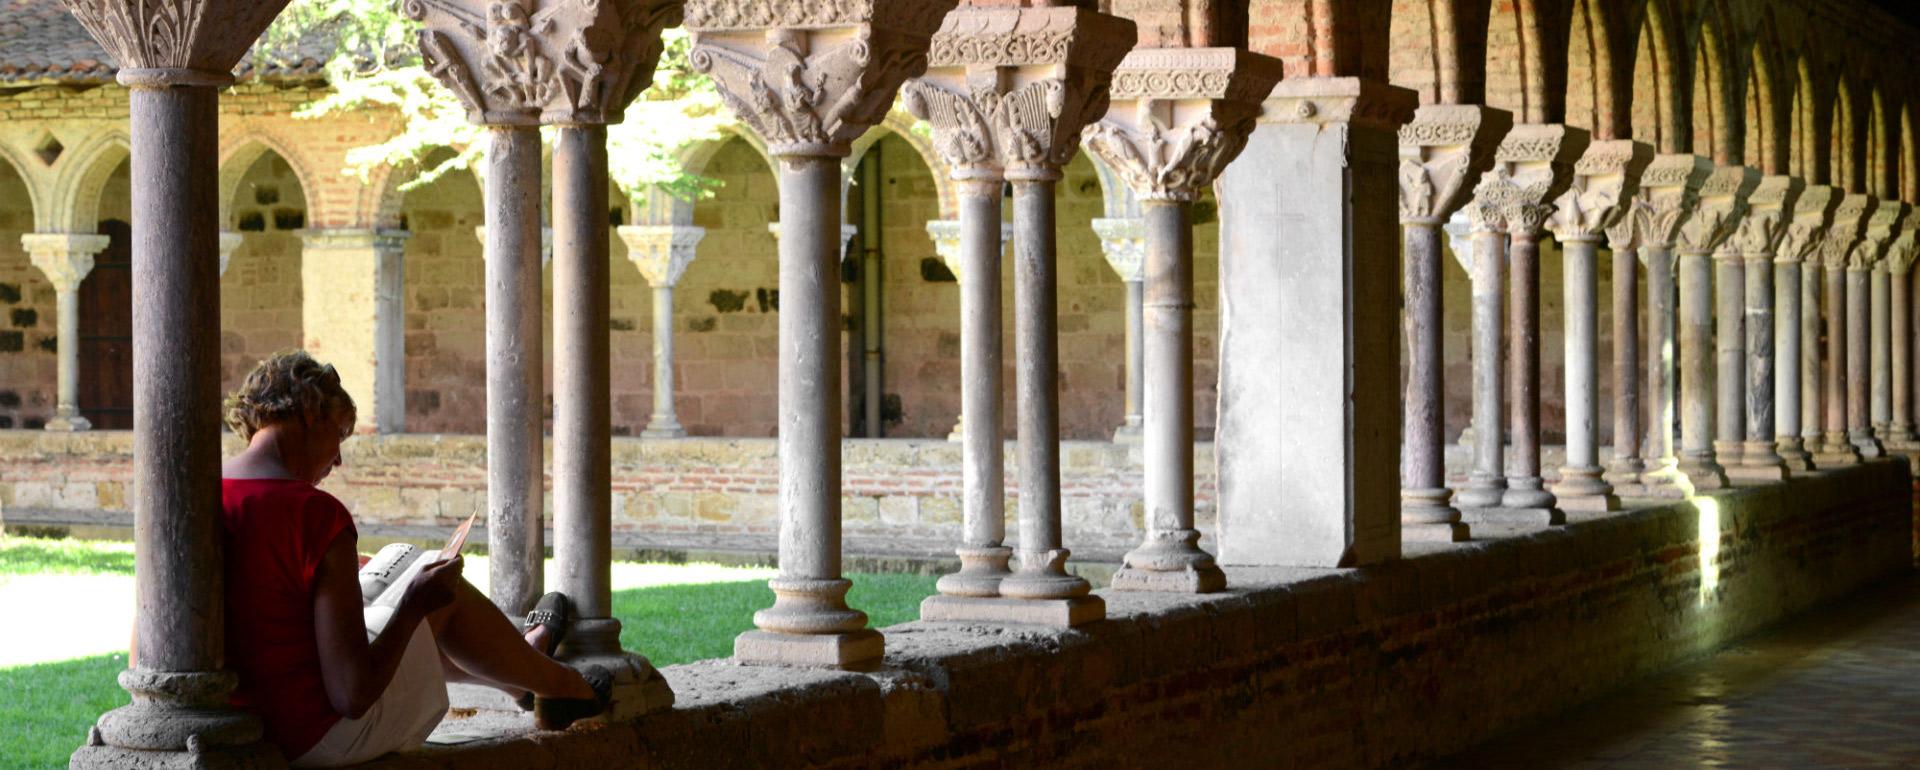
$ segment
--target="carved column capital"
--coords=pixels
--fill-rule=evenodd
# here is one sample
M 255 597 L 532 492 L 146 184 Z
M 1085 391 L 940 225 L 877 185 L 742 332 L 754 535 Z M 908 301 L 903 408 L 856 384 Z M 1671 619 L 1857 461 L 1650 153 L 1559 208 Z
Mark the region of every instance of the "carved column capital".
M 1403 224 L 1440 225 L 1465 204 L 1470 196 L 1466 195 L 1468 180 L 1478 179 L 1492 166 L 1497 148 L 1512 126 L 1512 116 L 1508 112 L 1477 105 L 1427 105 L 1416 110 L 1413 121 L 1399 129 L 1399 165 L 1400 219 Z
M 1074 6 L 1036 7 L 965 6 L 948 13 L 932 39 L 926 74 L 903 85 L 901 94 L 908 110 L 932 125 L 935 146 L 958 179 L 999 179 L 1004 174 L 1055 178 L 1076 150 L 1081 128 L 1107 111 L 1111 72 L 1134 42 L 1134 26 L 1129 20 Z
M 1646 210 L 1644 245 L 1657 248 L 1672 249 L 1680 239 L 1680 230 L 1697 207 L 1699 192 L 1715 169 L 1710 159 L 1688 154 L 1657 155 L 1641 177 L 1640 205 Z
M 930 38 L 955 0 L 890 0 L 883 4 L 869 0 L 841 3 L 794 0 L 694 0 L 686 5 L 686 27 L 692 34 L 691 67 L 712 77 L 725 106 L 766 140 L 773 156 L 847 157 L 852 141 L 885 116 L 901 83 L 924 72 Z
M 962 239 L 960 221 L 940 219 L 926 221 L 926 231 L 941 261 L 957 279 L 964 280 L 964 268 L 960 255 Z M 1012 248 L 1013 225 L 1004 222 L 1001 226 L 1001 241 L 1004 252 Z M 1095 219 L 1096 227 L 1101 220 Z
M 1554 203 L 1555 211 L 1548 226 L 1561 241 L 1581 240 L 1598 241 L 1609 227 L 1628 218 L 1631 200 L 1638 187 L 1639 178 L 1653 158 L 1652 146 L 1630 140 L 1610 140 L 1591 143 L 1574 167 L 1570 185 Z
M 46 275 L 59 294 L 76 291 L 95 265 L 95 256 L 110 245 L 109 236 L 94 234 L 43 233 L 26 233 L 21 236 L 22 247 L 27 252 L 33 265 Z
M 118 81 L 129 88 L 183 86 L 223 86 L 232 82 L 232 69 L 289 0 L 151 0 L 136 3 L 123 0 L 64 0 L 73 15 L 120 67 Z
M 565 0 L 401 0 L 400 9 L 423 26 L 416 35 L 427 71 L 459 98 L 473 123 L 484 125 L 529 126 L 545 123 L 576 125 L 619 123 L 628 104 L 649 85 L 661 50 L 660 31 L 679 22 L 682 4 L 676 0 L 597 0 L 588 3 Z
M 698 245 L 706 233 L 704 228 L 688 225 L 631 225 L 617 227 L 617 233 L 628 249 L 628 259 L 633 262 L 648 284 L 655 288 L 675 286 L 696 255 Z
M 1872 195 L 1859 193 L 1847 193 L 1842 198 L 1835 211 L 1825 239 L 1821 246 L 1821 260 L 1828 268 L 1843 269 L 1848 266 L 1849 258 L 1864 235 L 1867 220 L 1878 202 Z
M 1111 99 L 1113 103 L 1105 118 L 1085 130 L 1086 147 L 1110 166 L 1142 200 L 1191 201 L 1200 195 L 1243 148 L 1261 112 L 1261 102 L 1283 75 L 1279 60 L 1233 48 L 1134 49 L 1115 70 Z
M 1092 228 L 1100 239 L 1103 253 L 1107 262 L 1124 282 L 1143 282 L 1146 248 L 1146 235 L 1144 218 L 1123 218 L 1098 218 L 1091 220 Z
M 1841 202 L 1842 194 L 1837 188 L 1825 185 L 1813 185 L 1803 190 L 1793 205 L 1791 216 L 1778 242 L 1776 261 L 1785 265 L 1810 261 L 1818 264 L 1819 251 L 1827 236 L 1827 231 Z
M 1916 256 L 1920 256 L 1920 235 L 1913 223 L 1909 222 L 1888 248 L 1886 262 L 1891 273 L 1895 275 L 1906 275 L 1911 272 Z
M 1749 261 L 1768 261 L 1773 259 L 1784 236 L 1795 205 L 1804 188 L 1804 182 L 1794 177 L 1779 175 L 1762 177 L 1747 202 L 1747 212 L 1738 225 L 1728 245 L 1742 258 Z
M 1849 258 L 1849 269 L 1870 270 L 1885 257 L 1887 249 L 1896 237 L 1898 230 L 1907 217 L 1912 206 L 1900 201 L 1882 200 L 1877 202 L 1865 221 L 1861 237 Z
M 1531 237 L 1539 234 L 1553 210 L 1552 201 L 1568 188 L 1572 181 L 1572 167 L 1589 143 L 1587 131 L 1558 124 L 1526 124 L 1513 127 L 1502 140 L 1495 154 L 1494 162 L 1475 189 L 1476 200 L 1497 207 L 1502 226 L 1507 233 Z
M 1712 255 L 1719 259 L 1735 259 L 1739 256 L 1729 243 L 1746 211 L 1746 201 L 1758 184 L 1760 176 L 1757 170 L 1743 166 L 1717 167 L 1701 187 L 1694 212 L 1680 228 L 1678 246 L 1680 253 Z

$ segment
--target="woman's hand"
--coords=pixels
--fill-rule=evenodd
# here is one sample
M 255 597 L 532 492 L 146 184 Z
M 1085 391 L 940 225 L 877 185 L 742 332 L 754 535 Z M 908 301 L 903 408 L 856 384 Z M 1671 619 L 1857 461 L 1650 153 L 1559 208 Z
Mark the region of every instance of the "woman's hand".
M 461 578 L 464 562 L 461 557 L 439 561 L 427 565 L 415 574 L 402 601 L 412 611 L 423 617 L 452 603 Z

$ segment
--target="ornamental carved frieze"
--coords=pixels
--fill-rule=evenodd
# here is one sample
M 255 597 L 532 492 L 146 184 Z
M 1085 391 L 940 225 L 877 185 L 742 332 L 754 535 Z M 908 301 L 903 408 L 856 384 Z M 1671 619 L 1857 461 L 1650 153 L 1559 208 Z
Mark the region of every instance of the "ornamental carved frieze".
M 1039 168 L 1054 173 L 1076 153 L 1081 129 L 1107 112 L 1109 76 L 1135 38 L 1132 22 L 1079 7 L 964 7 L 951 12 L 934 35 L 926 74 L 903 85 L 902 96 L 907 110 L 932 125 L 935 148 L 959 178 L 994 177 L 996 169 L 1015 169 L 1016 175 Z
M 423 25 L 416 36 L 426 70 L 460 99 L 472 122 L 485 125 L 602 124 L 619 123 L 627 106 L 650 84 L 662 48 L 660 31 L 681 21 L 680 0 L 400 0 L 402 12 Z
M 42 233 L 28 233 L 21 236 L 22 248 L 28 253 L 31 263 L 45 275 L 58 294 L 76 291 L 95 265 L 95 256 L 109 246 L 109 236 L 93 234 Z
M 1819 262 L 1819 250 L 1826 240 L 1829 227 L 1841 202 L 1842 194 L 1836 187 L 1816 185 L 1805 188 L 1793 204 L 1791 218 L 1784 229 L 1777 246 L 1776 261 L 1782 263 Z
M 632 225 L 619 227 L 617 231 L 628 250 L 628 257 L 651 287 L 658 288 L 675 286 L 697 254 L 698 245 L 706 233 L 704 228 L 687 225 Z
M 1641 176 L 1640 191 L 1637 206 L 1645 212 L 1641 234 L 1643 248 L 1672 249 L 1680 237 L 1680 230 L 1698 203 L 1698 193 L 1715 167 L 1708 158 L 1685 154 L 1656 155 Z
M 1716 254 L 1723 258 L 1738 258 L 1738 254 L 1725 247 L 1746 212 L 1746 200 L 1758 184 L 1760 175 L 1757 170 L 1743 166 L 1716 167 L 1702 185 L 1693 213 L 1681 227 L 1677 246 L 1682 254 Z
M 1467 202 L 1467 182 L 1481 177 L 1492 165 L 1497 147 L 1512 126 L 1511 113 L 1476 105 L 1429 105 L 1416 110 L 1413 121 L 1399 129 L 1399 161 L 1398 174 L 1400 214 L 1401 222 L 1436 225 L 1445 220 Z
M 1896 237 L 1911 208 L 1910 204 L 1893 200 L 1879 200 L 1866 220 L 1861 237 L 1850 257 L 1850 268 L 1868 269 L 1875 265 L 1886 255 L 1886 251 Z
M 1572 167 L 1589 143 L 1587 131 L 1558 124 L 1527 124 L 1514 127 L 1500 142 L 1491 168 L 1483 174 L 1481 184 L 1476 187 L 1476 197 L 1484 191 L 1508 196 L 1500 213 L 1507 233 L 1534 238 L 1541 232 L 1553 208 L 1551 201 L 1569 188 L 1572 181 Z M 1504 180 L 1511 189 L 1486 183 L 1489 178 Z
M 1615 223 L 1629 219 L 1632 197 L 1637 190 L 1640 175 L 1653 158 L 1652 146 L 1630 140 L 1610 140 L 1591 143 L 1574 167 L 1570 186 L 1554 202 L 1555 211 L 1548 226 L 1560 240 L 1599 240 Z
M 1763 176 L 1747 200 L 1747 210 L 1730 241 L 1734 251 L 1747 260 L 1772 260 L 1786 232 L 1796 203 L 1804 188 L 1804 182 L 1797 178 L 1783 175 Z
M 1508 207 L 1522 200 L 1523 191 L 1508 178 L 1497 174 L 1488 173 L 1483 175 L 1474 190 L 1473 196 L 1464 206 L 1471 233 L 1507 233 L 1507 226 L 1505 215 Z
M 923 73 L 931 37 L 955 0 L 863 0 L 838 4 L 813 0 L 694 0 L 687 4 L 687 29 L 692 33 L 691 68 L 712 78 L 725 105 L 766 140 L 770 154 L 777 156 L 845 157 L 850 154 L 852 141 L 885 117 L 902 82 Z
M 214 76 L 215 81 L 230 78 L 230 72 L 279 13 L 285 8 L 289 0 L 147 0 L 138 3 L 125 0 L 64 0 L 73 15 L 123 70 L 190 70 Z
M 1243 149 L 1261 111 L 1261 100 L 1247 95 L 1266 95 L 1281 78 L 1283 66 L 1277 59 L 1232 48 L 1183 48 L 1179 49 L 1138 49 L 1128 54 L 1115 71 L 1116 83 L 1125 74 L 1182 72 L 1192 77 L 1167 81 L 1187 84 L 1161 92 L 1113 89 L 1111 106 L 1104 119 L 1086 128 L 1083 138 L 1088 150 L 1114 170 L 1142 200 L 1194 200 Z M 1219 86 L 1211 90 L 1194 90 L 1206 82 Z

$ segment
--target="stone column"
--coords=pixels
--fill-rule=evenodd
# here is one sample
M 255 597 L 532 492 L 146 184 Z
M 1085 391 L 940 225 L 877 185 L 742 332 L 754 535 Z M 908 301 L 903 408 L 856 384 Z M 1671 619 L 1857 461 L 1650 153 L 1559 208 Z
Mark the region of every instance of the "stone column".
M 1597 281 L 1598 244 L 1608 228 L 1624 219 L 1642 173 L 1653 157 L 1652 146 L 1630 140 L 1606 140 L 1591 143 L 1574 167 L 1571 185 L 1556 201 L 1549 226 L 1563 246 L 1563 282 L 1566 461 L 1553 492 L 1563 510 L 1611 511 L 1620 509 L 1620 499 L 1610 483 L 1603 478 L 1598 443 L 1598 340 L 1599 304 Z M 1630 417 L 1626 436 L 1634 433 Z M 1627 279 L 1631 286 L 1631 267 Z
M 1882 434 L 1891 415 L 1889 277 L 1885 257 L 1910 209 L 1910 205 L 1894 200 L 1881 200 L 1868 219 L 1864 235 L 1856 250 L 1849 267 L 1849 303 L 1850 321 L 1857 314 L 1860 329 L 1849 327 L 1850 343 L 1857 332 L 1865 332 L 1855 344 L 1860 347 L 1859 365 L 1863 370 L 1853 392 L 1862 396 L 1861 412 L 1855 416 L 1852 393 L 1849 399 L 1850 431 L 1864 456 L 1877 457 L 1885 454 Z M 1856 280 L 1863 299 L 1862 308 L 1856 311 L 1852 306 Z M 1852 369 L 1854 357 L 1850 349 L 1850 383 L 1855 375 Z
M 109 237 L 95 234 L 30 233 L 21 235 L 21 242 L 33 265 L 46 276 L 56 291 L 57 309 L 56 413 L 45 425 L 47 431 L 85 431 L 91 428 L 90 422 L 81 415 L 78 405 L 79 302 L 78 291 L 82 282 L 93 268 L 95 256 L 109 246 Z
M 1097 218 L 1092 220 L 1092 227 L 1101 241 L 1103 254 L 1109 265 L 1124 282 L 1127 294 L 1125 336 L 1126 344 L 1125 418 L 1123 424 L 1116 429 L 1113 439 L 1116 443 L 1137 443 L 1141 440 L 1142 412 L 1142 393 L 1144 389 L 1144 354 L 1143 335 L 1144 313 L 1144 269 L 1146 252 L 1145 221 L 1138 218 Z
M 1805 184 L 1790 176 L 1764 176 L 1748 199 L 1747 211 L 1728 243 L 1744 262 L 1744 340 L 1745 344 L 1744 381 L 1736 386 L 1736 392 L 1744 396 L 1745 444 L 1740 448 L 1738 465 L 1729 464 L 1727 474 L 1734 479 L 1776 481 L 1786 478 L 1787 466 L 1776 450 L 1776 386 L 1775 257 L 1793 208 Z M 1728 379 L 1727 364 L 1722 361 L 1721 381 Z M 1792 299 L 1797 302 L 1797 285 Z
M 1777 307 L 1775 331 L 1777 450 L 1787 469 L 1796 474 L 1814 470 L 1806 434 L 1810 433 L 1818 449 L 1819 411 L 1819 285 L 1817 250 L 1840 197 L 1834 187 L 1812 186 L 1803 190 L 1792 205 L 1777 240 L 1775 268 Z
M 303 288 L 303 347 L 316 357 L 336 367 L 343 386 L 359 406 L 359 430 L 395 433 L 404 431 L 405 395 L 404 243 L 410 234 L 403 230 L 371 229 L 323 229 L 299 231 L 302 238 L 301 280 Z
M 1413 92 L 1373 81 L 1326 77 L 1287 79 L 1275 87 L 1239 161 L 1228 167 L 1216 184 L 1221 216 L 1220 404 L 1217 437 L 1220 562 L 1233 565 L 1356 566 L 1395 559 L 1402 553 L 1398 493 L 1390 482 L 1399 468 L 1399 319 L 1394 312 L 1400 278 L 1388 266 L 1396 255 L 1397 127 L 1411 116 L 1417 101 Z M 1275 377 L 1275 371 L 1302 371 L 1311 376 Z
M 1613 457 L 1602 477 L 1621 496 L 1645 496 L 1639 477 L 1646 469 L 1641 447 L 1642 407 L 1639 365 L 1641 358 L 1638 261 L 1646 228 L 1647 210 L 1636 198 L 1629 197 L 1619 203 L 1621 214 L 1606 231 L 1612 256 L 1612 321 L 1614 397 L 1613 415 L 1614 421 Z
M 770 581 L 776 604 L 754 615 L 757 628 L 736 638 L 735 657 L 746 662 L 838 666 L 870 666 L 882 656 L 883 641 L 862 612 L 848 608 L 844 598 L 851 583 L 841 575 L 841 348 L 838 268 L 841 256 L 841 160 L 851 154 L 851 142 L 885 115 L 902 80 L 921 74 L 930 36 L 953 4 L 948 0 L 896 0 L 882 9 L 868 3 L 823 7 L 793 4 L 755 5 L 747 0 L 695 0 L 685 8 L 685 26 L 692 34 L 691 67 L 712 78 L 726 107 L 764 138 L 778 166 L 781 217 L 779 342 L 780 576 Z M 788 84 L 769 98 L 770 82 Z
M 687 267 L 695 258 L 698 245 L 706 233 L 705 228 L 689 225 L 631 225 L 618 227 L 618 233 L 628 249 L 628 256 L 653 290 L 653 321 L 652 325 L 654 373 L 653 408 L 647 425 L 641 433 L 643 438 L 674 438 L 686 436 L 686 432 L 678 422 L 674 399 L 673 329 L 674 321 L 673 305 L 674 289 Z
M 1693 489 L 1680 471 L 1674 445 L 1676 394 L 1676 304 L 1674 247 L 1681 237 L 1680 231 L 1695 211 L 1700 190 L 1715 167 L 1707 158 L 1691 155 L 1658 155 L 1642 176 L 1640 205 L 1646 212 L 1642 260 L 1648 271 L 1648 416 L 1646 460 L 1648 467 L 1640 476 L 1641 492 L 1650 497 L 1674 499 L 1686 497 Z
M 134 490 L 137 665 L 118 676 L 132 703 L 102 714 L 70 761 L 72 767 L 269 767 L 281 762 L 277 749 L 263 742 L 260 721 L 227 705 L 236 678 L 224 668 L 224 584 L 220 506 L 221 450 L 220 333 L 218 255 L 218 89 L 233 81 L 229 71 L 286 3 L 229 0 L 124 2 L 69 0 L 66 6 L 119 67 L 118 82 L 127 88 L 131 168 Z
M 1511 185 L 1497 185 L 1476 190 L 1476 198 L 1466 208 L 1472 240 L 1470 276 L 1472 300 L 1472 406 L 1473 462 L 1468 478 L 1452 502 L 1462 508 L 1497 508 L 1500 504 L 1506 488 L 1504 469 L 1505 434 L 1502 407 L 1504 403 L 1503 354 L 1504 273 L 1507 247 L 1506 226 L 1502 213 L 1504 199 L 1511 196 Z
M 1891 406 L 1890 421 L 1884 440 L 1886 448 L 1910 453 L 1920 447 L 1915 438 L 1913 415 L 1913 352 L 1915 327 L 1913 321 L 1912 269 L 1916 255 L 1920 253 L 1920 235 L 1912 221 L 1908 220 L 1897 238 L 1889 247 L 1885 261 L 1890 273 L 1890 304 L 1889 357 L 1891 373 Z
M 962 286 L 962 425 L 954 432 L 964 441 L 962 570 L 939 580 L 940 594 L 922 602 L 922 619 L 1075 625 L 1104 618 L 1104 604 L 1082 579 L 1066 574 L 1059 505 L 1056 295 L 1053 186 L 1064 163 L 1075 153 L 1081 127 L 1100 116 L 1110 74 L 1135 37 L 1132 22 L 1079 7 L 1014 7 L 967 4 L 949 13 L 932 41 L 927 74 L 907 84 L 902 93 L 908 110 L 931 124 L 937 145 L 961 193 L 957 248 Z M 1015 195 L 1016 323 L 1019 375 L 1021 570 L 1009 572 L 1010 549 L 1005 545 L 1002 419 L 1002 190 L 1011 178 Z
M 970 382 L 974 379 L 966 375 L 967 367 L 965 351 L 969 315 L 966 311 L 967 271 L 963 263 L 962 250 L 961 222 L 957 220 L 929 220 L 926 225 L 927 232 L 941 261 L 955 277 L 962 291 L 962 380 Z M 993 262 L 994 283 L 993 308 L 1001 307 L 1000 279 L 1002 268 L 1001 263 L 1012 243 L 1012 225 L 1004 223 L 1000 225 L 998 241 L 1001 245 L 1001 253 Z M 959 442 L 964 441 L 966 417 L 961 413 L 949 434 L 948 441 Z M 1001 315 L 997 308 L 991 317 L 995 329 L 1000 329 Z M 995 207 L 999 206 L 1001 191 L 995 190 Z M 977 323 L 986 323 L 984 307 Z M 993 348 L 997 361 L 1000 348 L 997 342 Z M 1002 333 L 996 332 L 992 339 L 999 340 Z M 997 382 L 1001 376 L 997 368 L 994 376 Z M 992 450 L 997 455 L 1003 451 L 997 448 Z M 997 207 L 995 217 L 999 217 Z
M 1486 200 L 1497 189 L 1503 189 L 1501 217 L 1510 241 L 1508 255 L 1509 277 L 1507 386 L 1512 452 L 1500 508 L 1479 512 L 1478 518 L 1505 523 L 1556 525 L 1566 521 L 1553 493 L 1545 489 L 1540 466 L 1539 239 L 1554 208 L 1550 202 L 1571 186 L 1573 165 L 1590 142 L 1585 130 L 1554 124 L 1529 124 L 1515 127 L 1501 143 L 1493 169 L 1486 174 L 1475 194 Z
M 1744 215 L 1745 201 L 1758 183 L 1759 172 L 1742 166 L 1717 167 L 1700 188 L 1697 206 L 1679 230 L 1679 315 L 1682 445 L 1678 466 L 1695 491 L 1727 488 L 1725 469 L 1717 461 L 1715 424 L 1721 448 L 1736 453 L 1744 439 L 1744 398 L 1739 394 L 1745 378 L 1744 331 L 1740 328 L 1744 291 L 1743 261 L 1723 248 Z M 1713 263 L 1716 253 L 1721 267 L 1720 334 L 1715 334 Z M 1734 370 L 1735 377 L 1715 383 L 1714 351 L 1718 350 L 1722 371 Z
M 537 127 L 493 127 L 488 129 L 485 216 L 495 224 L 488 226 L 484 241 L 486 356 L 486 435 L 487 439 L 489 595 L 508 615 L 519 616 L 530 610 L 544 591 L 544 398 L 542 305 L 543 255 L 540 220 L 541 144 Z
M 1815 455 L 1814 463 L 1823 469 L 1859 463 L 1861 450 L 1848 437 L 1848 404 L 1850 397 L 1848 364 L 1848 305 L 1847 276 L 1848 258 L 1861 238 L 1867 218 L 1874 205 L 1873 197 L 1863 194 L 1847 194 L 1840 202 L 1822 247 L 1822 258 L 1825 268 L 1825 317 L 1827 340 L 1823 384 L 1825 400 L 1824 429 L 1821 451 Z
M 1402 540 L 1463 541 L 1470 539 L 1470 529 L 1450 502 L 1444 459 L 1445 396 L 1444 389 L 1444 304 L 1440 226 L 1472 198 L 1467 183 L 1490 170 L 1497 147 L 1512 125 L 1510 113 L 1475 105 L 1430 105 L 1417 110 L 1413 121 L 1400 130 L 1399 196 L 1404 265 L 1403 302 L 1411 329 L 1407 391 L 1404 408 L 1401 504 Z
M 1192 203 L 1244 149 L 1264 100 L 1283 73 L 1279 60 L 1232 48 L 1136 48 L 1118 67 L 1107 117 L 1086 130 L 1086 145 L 1123 179 L 1141 202 L 1146 223 L 1143 428 L 1147 530 L 1145 542 L 1127 554 L 1111 585 L 1117 590 L 1201 593 L 1225 589 L 1225 577 L 1212 556 L 1198 547 L 1199 532 L 1194 527 Z

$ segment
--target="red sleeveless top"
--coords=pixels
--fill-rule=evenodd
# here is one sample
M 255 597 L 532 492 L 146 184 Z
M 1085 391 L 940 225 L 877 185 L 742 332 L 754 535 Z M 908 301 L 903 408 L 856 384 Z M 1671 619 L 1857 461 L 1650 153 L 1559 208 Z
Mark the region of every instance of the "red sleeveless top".
M 331 708 L 322 679 L 314 618 L 315 576 L 326 550 L 340 536 L 358 537 L 346 508 L 334 497 L 303 481 L 286 479 L 224 479 L 221 486 L 225 542 L 226 664 L 240 679 L 231 703 L 259 716 L 264 721 L 266 738 L 279 746 L 290 761 L 306 753 L 343 717 Z

